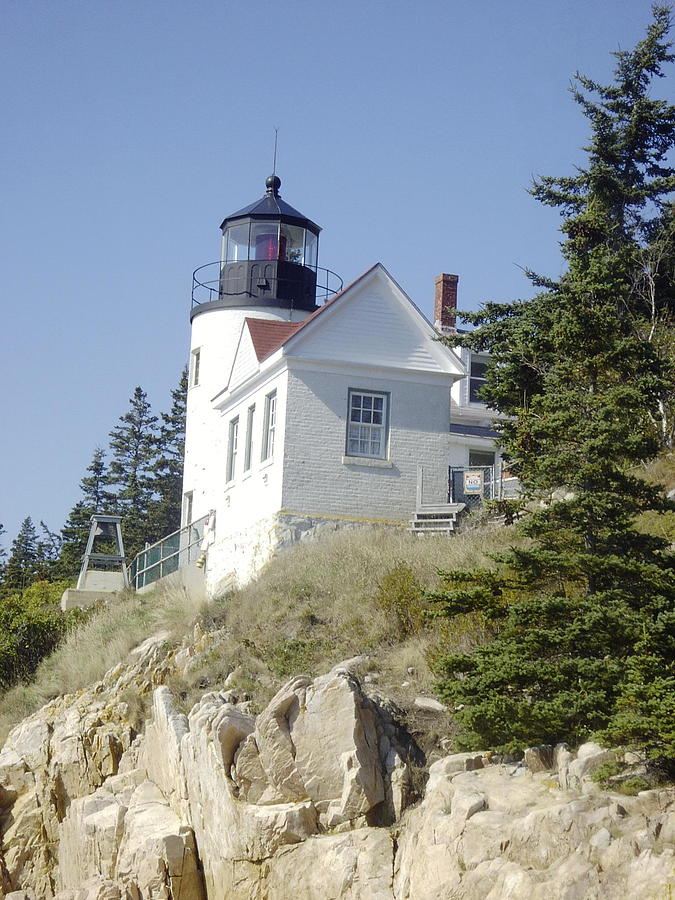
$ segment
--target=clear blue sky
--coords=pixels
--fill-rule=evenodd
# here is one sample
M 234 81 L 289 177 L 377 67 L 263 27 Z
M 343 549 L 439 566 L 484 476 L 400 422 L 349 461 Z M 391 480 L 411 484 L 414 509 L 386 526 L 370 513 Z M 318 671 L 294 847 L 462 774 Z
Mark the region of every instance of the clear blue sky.
M 460 274 L 460 306 L 475 309 L 482 300 L 526 297 L 532 293 L 520 267 L 528 266 L 554 276 L 560 272 L 557 213 L 540 207 L 525 191 L 535 174 L 566 174 L 581 158 L 587 125 L 566 90 L 576 69 L 602 81 L 610 78 L 613 62 L 609 51 L 634 45 L 650 18 L 648 0 L 485 0 L 473 3 L 456 0 L 307 2 L 132 0 L 3 0 L 0 16 L 0 72 L 4 98 L 0 147 L 3 326 L 1 330 L 2 436 L 0 443 L 0 515 L 7 547 L 26 514 L 58 531 L 79 494 L 78 484 L 97 444 L 104 447 L 136 384 L 146 389 L 156 411 L 166 408 L 187 354 L 191 271 L 219 257 L 219 224 L 224 216 L 262 195 L 272 159 L 274 125 L 279 127 L 278 167 L 283 197 L 323 227 L 319 262 L 350 280 L 378 260 L 383 263 L 426 314 L 431 314 L 434 275 L 444 271 Z M 673 99 L 675 80 L 670 76 L 659 92 Z

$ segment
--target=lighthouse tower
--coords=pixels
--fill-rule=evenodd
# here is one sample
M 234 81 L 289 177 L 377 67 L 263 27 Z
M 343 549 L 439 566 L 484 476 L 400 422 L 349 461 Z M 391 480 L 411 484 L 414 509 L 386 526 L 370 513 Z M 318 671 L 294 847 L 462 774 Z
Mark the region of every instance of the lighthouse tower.
M 281 179 L 275 174 L 266 179 L 266 192 L 260 199 L 226 217 L 221 224 L 222 245 L 220 261 L 196 269 L 193 279 L 190 356 L 183 491 L 182 526 L 194 521 L 218 507 L 218 486 L 226 481 L 227 438 L 218 426 L 221 413 L 212 404 L 213 398 L 227 386 L 245 319 L 250 318 L 297 324 L 316 310 L 319 227 L 280 197 Z

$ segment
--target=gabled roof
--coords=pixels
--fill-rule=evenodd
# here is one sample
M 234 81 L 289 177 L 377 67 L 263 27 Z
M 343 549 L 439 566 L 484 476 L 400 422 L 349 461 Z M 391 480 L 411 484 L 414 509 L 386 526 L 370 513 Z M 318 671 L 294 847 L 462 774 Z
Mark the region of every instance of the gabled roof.
M 250 333 L 258 361 L 261 362 L 286 343 L 289 339 L 306 326 L 334 303 L 343 295 L 380 265 L 376 263 L 320 307 L 300 322 L 295 323 L 283 322 L 247 317 L 245 321 Z
M 245 321 L 249 331 L 257 359 L 261 362 L 277 349 L 301 327 L 302 323 L 281 322 L 250 317 L 246 317 Z
M 285 322 L 249 317 L 244 320 L 239 343 L 227 384 L 212 400 L 217 405 L 225 404 L 227 396 L 252 383 L 255 378 L 282 359 L 300 359 L 309 363 L 363 366 L 418 373 L 424 377 L 442 375 L 457 378 L 466 374 L 463 364 L 452 350 L 438 341 L 438 334 L 420 311 L 381 264 L 377 263 L 331 299 L 300 322 Z M 351 308 L 351 315 L 344 313 Z

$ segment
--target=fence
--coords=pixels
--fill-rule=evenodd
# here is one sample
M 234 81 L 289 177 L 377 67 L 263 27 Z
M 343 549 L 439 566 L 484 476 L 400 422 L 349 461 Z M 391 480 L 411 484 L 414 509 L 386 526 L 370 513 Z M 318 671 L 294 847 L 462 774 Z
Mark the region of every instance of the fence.
M 502 499 L 511 499 L 517 497 L 520 492 L 519 480 L 515 477 L 511 476 L 499 465 L 493 466 L 477 466 L 449 467 L 448 490 L 448 500 L 452 503 L 462 502 L 470 506 L 477 506 L 485 500 Z
M 204 528 L 213 513 L 210 513 L 178 530 L 157 542 L 148 546 L 135 557 L 129 569 L 130 584 L 137 590 L 147 586 L 164 577 L 196 561 L 200 554 L 200 548 L 204 535 Z

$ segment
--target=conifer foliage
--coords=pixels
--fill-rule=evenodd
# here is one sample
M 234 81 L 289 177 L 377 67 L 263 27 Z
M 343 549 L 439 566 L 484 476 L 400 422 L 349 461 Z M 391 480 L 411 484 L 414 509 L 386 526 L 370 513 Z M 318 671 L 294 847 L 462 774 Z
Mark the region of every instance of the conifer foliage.
M 80 483 L 81 497 L 71 510 L 61 534 L 62 542 L 59 563 L 59 573 L 61 577 L 73 577 L 79 572 L 89 533 L 91 516 L 96 513 L 106 514 L 115 509 L 115 498 L 108 488 L 109 481 L 105 459 L 105 450 L 96 447 L 91 461 Z
M 172 404 L 168 413 L 162 413 L 156 445 L 157 454 L 152 466 L 152 485 L 154 497 L 149 510 L 149 525 L 152 543 L 180 528 L 182 478 L 185 441 L 185 428 L 188 382 L 188 368 L 184 367 L 178 386 L 171 392 Z
M 44 559 L 36 529 L 31 517 L 27 516 L 23 521 L 16 537 L 10 547 L 10 554 L 3 571 L 3 591 L 22 591 L 39 577 L 43 569 Z
M 469 749 L 487 745 L 515 750 L 532 743 L 583 740 L 597 732 L 645 748 L 651 756 L 675 765 L 673 730 L 655 711 L 675 676 L 675 560 L 665 541 L 639 532 L 634 525 L 640 512 L 669 508 L 663 494 L 636 476 L 635 467 L 656 453 L 663 438 L 663 409 L 673 390 L 673 362 L 656 336 L 668 331 L 675 308 L 670 253 L 653 252 L 672 222 L 675 171 L 667 162 L 675 143 L 675 107 L 651 97 L 652 84 L 673 59 L 667 40 L 671 20 L 667 8 L 657 7 L 645 38 L 631 51 L 616 52 L 615 82 L 606 87 L 578 74 L 573 93 L 592 129 L 586 165 L 571 177 L 539 179 L 532 192 L 540 201 L 561 209 L 567 271 L 557 283 L 530 273 L 541 292 L 531 301 L 488 305 L 468 319 L 480 327 L 463 339 L 467 347 L 491 352 L 492 361 L 483 398 L 494 408 L 513 417 L 502 426 L 502 448 L 534 509 L 521 527 L 529 543 L 499 557 L 497 570 L 445 573 L 442 589 L 432 595 L 442 616 L 478 616 L 490 626 L 494 640 L 468 653 L 447 654 L 437 662 L 443 697 L 457 707 L 461 744 Z M 642 290 L 647 274 L 652 292 Z
M 115 490 L 116 510 L 122 515 L 126 554 L 131 556 L 141 549 L 147 538 L 149 529 L 148 516 L 153 494 L 153 463 L 155 459 L 158 440 L 157 431 L 157 417 L 153 414 L 146 393 L 137 385 L 130 400 L 128 411 L 119 419 L 119 423 L 110 433 L 110 443 L 111 459 L 109 467 L 109 479 Z

